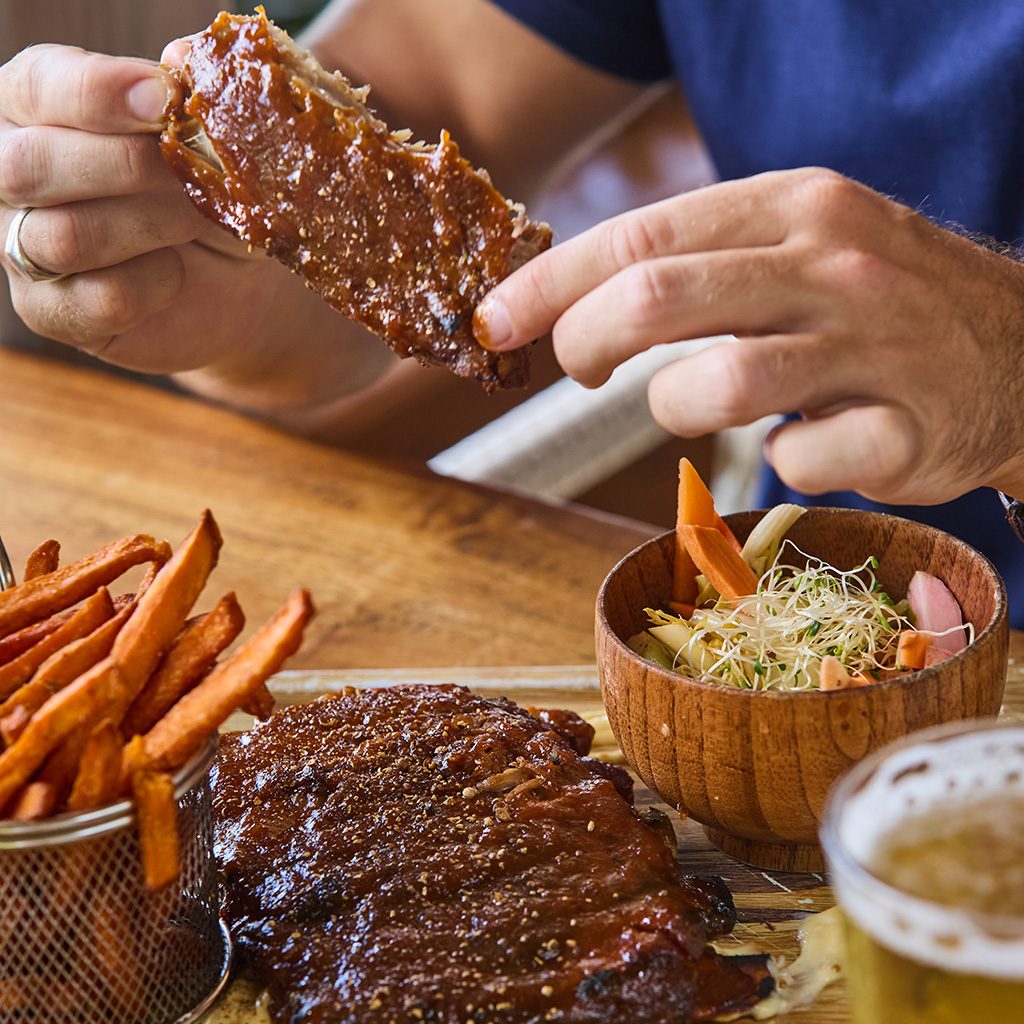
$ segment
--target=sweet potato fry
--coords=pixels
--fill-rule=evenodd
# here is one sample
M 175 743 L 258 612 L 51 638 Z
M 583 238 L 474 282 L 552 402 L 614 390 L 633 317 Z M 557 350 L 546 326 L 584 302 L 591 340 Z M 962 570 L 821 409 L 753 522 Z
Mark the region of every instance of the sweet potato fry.
M 275 699 L 267 686 L 263 684 L 257 689 L 253 695 L 242 707 L 243 711 L 262 721 L 268 719 L 273 712 L 276 704 Z
M 84 727 L 72 732 L 45 760 L 36 777 L 50 785 L 56 795 L 58 807 L 64 809 L 70 794 L 80 771 L 84 748 L 88 739 L 88 729 Z M 123 790 L 118 786 L 118 795 L 125 795 L 128 790 Z
M 133 921 L 121 906 L 113 905 L 109 899 L 97 898 L 96 894 L 90 894 L 87 909 L 91 931 L 92 946 L 88 954 L 89 961 L 97 968 L 109 1002 L 123 1008 L 127 1018 L 140 1021 L 152 1019 L 147 1010 L 148 989 L 145 983 L 146 973 L 139 957 L 139 938 L 134 932 Z
M 115 608 L 106 587 L 101 587 L 55 630 L 16 658 L 0 667 L 0 698 L 7 698 L 31 678 L 36 671 L 48 658 L 71 642 L 81 639 L 112 617 Z
M 115 637 L 132 611 L 132 605 L 124 605 L 114 616 L 87 636 L 75 641 L 53 654 L 39 668 L 31 680 L 0 705 L 0 735 L 6 745 L 12 745 L 20 735 L 31 716 L 52 696 L 91 668 L 110 653 Z
M 248 702 L 269 677 L 279 669 L 300 644 L 305 626 L 314 612 L 309 592 L 302 587 L 291 594 L 286 604 L 230 658 L 218 666 L 199 684 L 182 698 L 144 737 L 144 747 L 147 761 L 158 770 L 173 770 L 185 763 L 232 712 Z
M 209 612 L 186 625 L 130 708 L 122 724 L 121 732 L 126 738 L 149 731 L 186 692 L 191 689 L 211 667 L 220 653 L 232 643 L 244 626 L 244 615 L 233 593 L 229 593 Z
M 93 724 L 107 715 L 115 700 L 125 687 L 116 664 L 108 657 L 49 699 L 30 721 L 16 741 L 0 755 L 0 807 L 4 807 L 11 798 L 40 767 L 49 755 L 78 727 Z
M 5 978 L 0 980 L 0 1019 L 14 1021 L 27 1018 L 32 1001 L 27 992 L 28 982 L 22 978 Z
M 201 592 L 216 562 L 222 539 L 212 514 L 206 509 L 195 527 L 138 600 L 135 610 L 115 640 L 110 657 L 120 670 L 118 680 L 122 687 L 113 719 L 118 725 L 155 669 L 159 661 L 181 630 L 189 611 Z
M 137 771 L 152 770 L 145 752 L 145 743 L 142 734 L 131 738 L 123 748 L 122 753 L 121 780 L 121 793 L 126 793 L 130 792 L 131 778 Z
M 5 747 L 11 745 L 24 729 L 31 717 L 32 712 L 27 709 L 24 705 L 14 702 L 18 696 L 26 688 L 22 688 L 15 696 L 9 699 L 10 707 L 5 703 L 5 711 L 3 717 L 0 717 L 0 737 Z
M 63 612 L 23 628 L 0 639 L 0 664 L 4 664 L 16 657 L 52 633 L 71 617 L 71 612 Z
M 36 712 L 15 743 L 0 755 L 0 808 L 4 805 L 58 747 L 75 733 L 67 755 L 61 761 L 66 775 L 71 765 L 77 773 L 77 755 L 89 732 L 103 717 L 109 717 L 118 725 L 156 666 L 157 662 L 176 636 L 215 563 L 222 539 L 211 514 L 207 510 L 191 533 L 157 575 L 114 640 L 110 655 L 52 697 Z
M 19 795 L 12 807 L 9 817 L 18 821 L 33 821 L 45 819 L 53 813 L 57 806 L 56 794 L 52 786 L 44 781 L 37 780 L 29 783 Z
M 0 636 L 4 636 L 71 606 L 117 578 L 134 565 L 146 562 L 164 562 L 170 555 L 170 546 L 165 542 L 157 542 L 150 536 L 139 535 L 117 541 L 77 562 L 44 576 L 28 581 L 0 594 Z
M 27 785 L 14 805 L 11 816 L 16 820 L 29 821 L 42 820 L 54 814 L 57 809 L 57 795 L 52 787 L 43 780 L 33 780 Z
M 168 885 L 178 877 L 180 870 L 180 846 L 177 825 L 177 806 L 173 781 L 169 774 L 140 770 L 133 773 L 131 780 L 132 790 L 137 812 L 142 863 L 146 887 L 152 891 Z
M 154 562 L 148 564 L 143 576 L 134 594 L 126 596 L 135 603 L 149 588 L 155 579 L 163 563 L 158 563 Z
M 51 634 L 76 613 L 72 611 L 63 611 L 8 635 L 0 639 L 0 665 L 5 664 Z M 113 600 L 114 607 L 119 611 L 136 600 L 136 594 L 117 595 Z M 152 565 L 149 573 L 156 573 Z
M 23 577 L 23 583 L 55 571 L 59 567 L 60 543 L 52 538 L 43 542 L 29 554 Z
M 119 731 L 110 719 L 104 719 L 89 735 L 84 745 L 77 775 L 67 803 L 68 811 L 84 811 L 102 807 L 116 800 L 119 791 L 123 744 Z

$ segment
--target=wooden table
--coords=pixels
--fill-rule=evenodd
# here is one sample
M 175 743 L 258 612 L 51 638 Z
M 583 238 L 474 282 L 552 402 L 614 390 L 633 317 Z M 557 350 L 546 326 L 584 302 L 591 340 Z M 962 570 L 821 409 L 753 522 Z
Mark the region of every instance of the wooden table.
M 0 451 L 0 532 L 17 568 L 34 545 L 50 535 L 62 541 L 67 558 L 74 558 L 121 534 L 146 532 L 178 542 L 204 507 L 212 508 L 226 540 L 211 588 L 236 591 L 252 622 L 266 618 L 296 583 L 310 586 L 320 612 L 294 667 L 560 664 L 593 662 L 593 603 L 599 584 L 615 560 L 656 531 L 651 527 L 574 508 L 548 506 L 439 478 L 420 468 L 381 463 L 282 434 L 269 427 L 189 399 L 99 374 L 0 350 L 0 408 L 4 413 Z M 416 430 L 416 423 L 395 423 L 395 430 Z
M 294 583 L 311 587 L 321 611 L 293 668 L 370 669 L 450 666 L 593 665 L 593 601 L 599 583 L 616 559 L 655 531 L 651 527 L 574 508 L 557 508 L 437 478 L 416 467 L 382 464 L 307 442 L 197 402 L 101 375 L 0 351 L 0 406 L 4 410 L 0 465 L 0 528 L 16 566 L 37 542 L 52 535 L 63 541 L 68 559 L 76 557 L 116 536 L 142 530 L 177 541 L 205 505 L 213 509 L 227 538 L 214 586 L 236 590 L 254 622 L 269 614 Z M 738 935 L 792 956 L 799 916 L 831 906 L 831 895 L 820 876 L 760 872 L 735 863 L 711 848 L 693 822 L 677 823 L 687 869 L 724 875 L 735 895 L 741 921 Z M 828 989 L 817 1005 L 786 1018 L 808 1024 L 838 1024 L 849 1020 L 842 985 Z M 1012 636 L 1008 703 L 1024 710 L 1024 633 Z M 537 702 L 567 694 L 533 678 L 508 686 Z M 558 703 L 593 712 L 600 701 L 591 681 Z

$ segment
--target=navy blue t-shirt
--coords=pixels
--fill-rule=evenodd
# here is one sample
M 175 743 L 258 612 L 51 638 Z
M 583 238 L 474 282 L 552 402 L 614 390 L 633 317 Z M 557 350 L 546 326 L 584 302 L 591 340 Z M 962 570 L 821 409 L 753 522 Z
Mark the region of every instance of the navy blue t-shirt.
M 1024 238 L 1024 0 L 495 0 L 500 6 L 578 59 L 615 75 L 644 83 L 674 77 L 680 82 L 721 179 L 740 178 L 768 170 L 818 165 L 844 173 L 933 217 L 1012 243 Z M 1008 584 L 1013 625 L 1024 628 L 1024 548 L 1006 525 L 997 495 L 983 489 L 941 506 L 881 506 L 855 494 L 835 493 L 813 499 L 814 503 L 886 510 L 949 530 L 985 552 L 1001 570 Z M 808 499 L 791 491 L 766 467 L 761 496 L 763 504 Z

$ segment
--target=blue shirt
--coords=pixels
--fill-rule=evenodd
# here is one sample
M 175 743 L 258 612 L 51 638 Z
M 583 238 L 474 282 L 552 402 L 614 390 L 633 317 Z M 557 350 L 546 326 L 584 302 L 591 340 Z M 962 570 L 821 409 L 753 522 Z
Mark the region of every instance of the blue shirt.
M 1024 239 L 1024 0 L 495 0 L 499 5 L 573 56 L 611 74 L 645 83 L 675 77 L 682 86 L 720 177 L 729 180 L 769 170 L 815 165 L 833 168 L 930 215 L 940 222 L 952 222 L 1010 243 Z M 997 495 L 983 489 L 941 506 L 882 506 L 854 494 L 836 493 L 814 498 L 814 503 L 885 510 L 942 528 L 965 539 L 990 557 L 1007 579 L 1012 624 L 1024 629 L 1024 548 L 1005 523 Z M 761 503 L 808 499 L 789 491 L 767 467 L 763 474 Z

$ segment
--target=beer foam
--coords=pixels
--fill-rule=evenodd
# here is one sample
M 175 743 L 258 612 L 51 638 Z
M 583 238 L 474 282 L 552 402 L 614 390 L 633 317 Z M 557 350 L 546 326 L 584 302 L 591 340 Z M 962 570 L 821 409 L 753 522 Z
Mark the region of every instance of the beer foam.
M 936 904 L 895 891 L 870 874 L 870 867 L 883 840 L 894 833 L 905 819 L 940 808 L 951 815 L 971 803 L 1013 793 L 1024 796 L 1024 725 L 957 733 L 944 729 L 923 734 L 920 742 L 888 752 L 872 769 L 856 770 L 837 788 L 823 838 L 837 898 L 850 918 L 876 941 L 905 958 L 953 972 L 1011 980 L 1024 980 L 1024 920 L 994 917 Z

